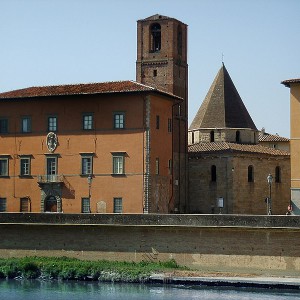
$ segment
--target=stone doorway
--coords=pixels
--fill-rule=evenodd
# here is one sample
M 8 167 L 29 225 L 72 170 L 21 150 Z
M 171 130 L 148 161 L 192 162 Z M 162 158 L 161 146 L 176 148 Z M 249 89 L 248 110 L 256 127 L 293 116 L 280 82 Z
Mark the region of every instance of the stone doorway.
M 57 200 L 55 196 L 48 196 L 45 200 L 45 212 L 57 212 Z

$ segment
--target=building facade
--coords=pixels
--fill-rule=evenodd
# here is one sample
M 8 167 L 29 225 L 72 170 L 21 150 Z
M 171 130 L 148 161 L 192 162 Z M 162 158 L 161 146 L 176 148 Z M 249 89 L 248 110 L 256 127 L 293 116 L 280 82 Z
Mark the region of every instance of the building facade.
M 287 212 L 290 199 L 289 183 L 290 173 L 290 165 L 289 152 L 283 149 L 277 149 L 273 147 L 266 147 L 259 143 L 260 135 L 239 94 L 227 70 L 223 64 L 211 86 L 189 129 L 189 209 L 191 213 L 206 213 L 261 214 L 283 214 Z M 270 173 L 274 179 L 271 185 L 267 182 L 267 178 Z
M 300 128 L 299 124 L 300 110 L 300 79 L 290 79 L 282 82 L 286 87 L 290 88 L 290 137 L 291 159 L 291 204 L 293 211 L 293 213 L 299 215 L 300 213 L 300 167 L 299 163 L 300 155 Z
M 130 81 L 26 88 L 0 94 L 0 211 L 20 212 L 109 213 L 166 213 L 174 211 L 173 203 L 172 146 L 173 135 L 172 126 L 172 107 L 182 100 L 178 97 L 145 85 Z
M 282 137 L 277 134 L 274 135 L 274 134 L 267 133 L 263 127 L 262 129 L 259 133 L 259 143 L 260 145 L 274 149 L 283 150 L 289 152 L 290 152 L 290 141 L 288 138 Z

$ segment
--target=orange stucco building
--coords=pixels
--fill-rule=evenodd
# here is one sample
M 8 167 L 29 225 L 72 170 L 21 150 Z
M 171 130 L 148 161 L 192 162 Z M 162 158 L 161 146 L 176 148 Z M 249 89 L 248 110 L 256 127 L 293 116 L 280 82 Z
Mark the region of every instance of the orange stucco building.
M 187 76 L 188 72 L 187 57 L 187 25 L 173 18 L 159 15 L 155 15 L 137 22 L 137 41 L 136 82 L 130 81 L 37 87 L 32 87 L 0 94 L 0 211 L 16 212 L 21 211 L 78 213 L 82 212 L 117 213 L 160 213 L 183 212 L 187 211 L 187 127 L 188 87 Z
M 172 187 L 173 187 L 172 164 L 173 155 L 172 142 L 172 108 L 181 102 L 180 98 L 145 85 L 130 81 L 118 82 L 40 87 L 29 88 L 0 94 L 0 207 L 2 211 L 16 212 L 20 211 L 77 213 L 84 212 L 130 213 L 157 212 L 166 213 L 174 210 Z
M 300 128 L 299 124 L 300 114 L 300 79 L 290 79 L 282 82 L 285 86 L 290 88 L 290 140 L 291 162 L 291 204 L 294 214 L 300 214 L 300 167 L 299 163 L 300 155 Z

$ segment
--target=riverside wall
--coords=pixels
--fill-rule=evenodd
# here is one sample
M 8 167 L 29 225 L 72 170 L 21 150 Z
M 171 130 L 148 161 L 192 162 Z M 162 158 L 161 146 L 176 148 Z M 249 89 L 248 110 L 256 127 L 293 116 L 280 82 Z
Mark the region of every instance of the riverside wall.
M 135 261 L 162 261 L 170 259 L 175 259 L 181 265 L 208 272 L 233 272 L 239 274 L 245 274 L 289 276 L 300 276 L 300 217 L 296 216 L 210 215 L 184 215 L 94 214 L 0 213 L 0 257 L 45 256 L 66 256 L 92 260 L 101 259 Z

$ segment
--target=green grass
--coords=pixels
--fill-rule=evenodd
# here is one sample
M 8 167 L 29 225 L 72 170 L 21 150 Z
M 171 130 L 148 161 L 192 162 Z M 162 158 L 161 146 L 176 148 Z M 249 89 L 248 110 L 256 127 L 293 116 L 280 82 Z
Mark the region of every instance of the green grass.
M 51 279 L 66 280 L 95 280 L 109 282 L 147 282 L 152 273 L 170 271 L 177 269 L 186 269 L 178 265 L 175 260 L 171 260 L 164 262 L 130 262 L 108 261 L 104 260 L 98 261 L 85 261 L 73 258 L 61 257 L 26 257 L 24 258 L 18 258 L 0 259 L 0 278 L 7 278 L 9 279 L 19 277 L 26 279 L 35 279 L 39 278 L 53 280 Z

